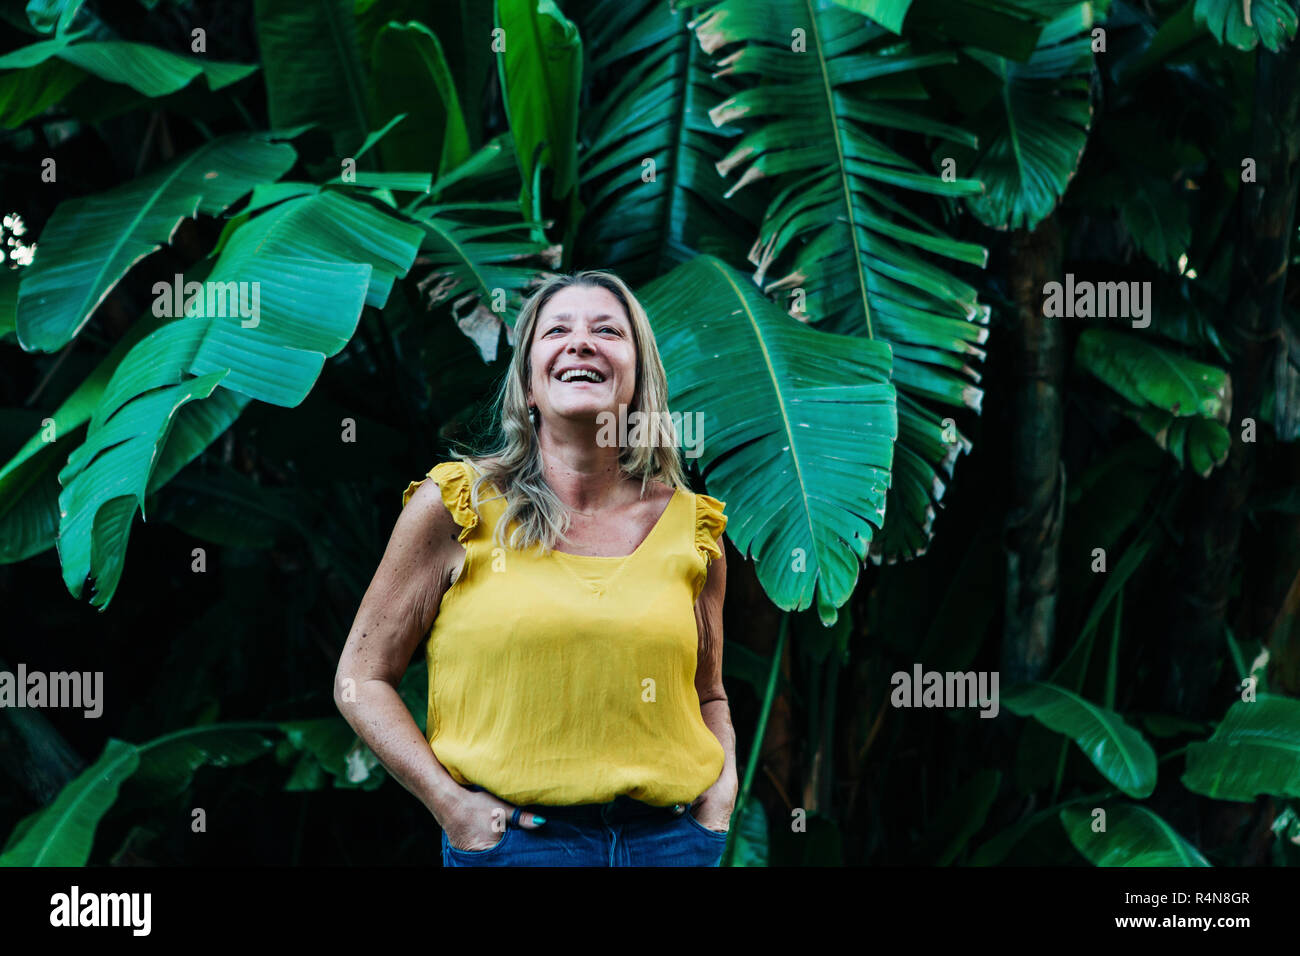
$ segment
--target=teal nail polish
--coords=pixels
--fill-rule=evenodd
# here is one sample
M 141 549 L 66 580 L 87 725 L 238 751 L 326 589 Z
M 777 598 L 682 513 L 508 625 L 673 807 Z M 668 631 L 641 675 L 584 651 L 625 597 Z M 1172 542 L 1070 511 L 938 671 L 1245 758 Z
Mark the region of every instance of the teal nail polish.
M 540 816 L 534 815 L 534 820 L 535 824 L 540 825 L 546 823 L 546 818 Z

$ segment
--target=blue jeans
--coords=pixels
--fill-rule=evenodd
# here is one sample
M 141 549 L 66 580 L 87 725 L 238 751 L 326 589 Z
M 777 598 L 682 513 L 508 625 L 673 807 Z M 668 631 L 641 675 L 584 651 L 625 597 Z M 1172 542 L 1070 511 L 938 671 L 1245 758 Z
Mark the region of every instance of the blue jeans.
M 547 822 L 532 830 L 509 822 L 502 837 L 493 847 L 479 851 L 462 850 L 451 846 L 444 831 L 441 838 L 443 866 L 690 866 L 719 867 L 729 834 L 712 830 L 695 820 L 686 804 L 658 808 L 622 795 L 610 803 L 561 806 L 530 804 L 519 809 L 545 817 Z M 484 790 L 474 784 L 466 789 Z

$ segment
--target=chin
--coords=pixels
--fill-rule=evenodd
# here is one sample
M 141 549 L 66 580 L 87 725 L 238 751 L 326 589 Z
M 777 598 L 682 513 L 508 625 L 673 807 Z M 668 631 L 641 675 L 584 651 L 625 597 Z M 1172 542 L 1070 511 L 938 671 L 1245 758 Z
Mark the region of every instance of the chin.
M 601 413 L 611 410 L 602 406 L 593 405 L 589 406 L 577 406 L 553 409 L 553 413 L 556 418 L 568 420 L 594 422 Z

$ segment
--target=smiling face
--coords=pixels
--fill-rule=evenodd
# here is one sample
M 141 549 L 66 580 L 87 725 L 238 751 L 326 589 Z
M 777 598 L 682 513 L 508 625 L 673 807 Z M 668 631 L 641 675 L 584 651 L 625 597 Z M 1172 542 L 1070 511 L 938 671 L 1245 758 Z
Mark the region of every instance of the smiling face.
M 631 405 L 636 385 L 637 355 L 631 324 L 619 299 L 604 287 L 576 285 L 563 288 L 549 299 L 539 315 L 530 347 L 531 375 L 529 386 L 529 403 L 536 406 L 542 421 L 556 417 L 593 422 L 600 411 L 617 412 L 619 404 Z M 574 375 L 578 368 L 589 371 Z

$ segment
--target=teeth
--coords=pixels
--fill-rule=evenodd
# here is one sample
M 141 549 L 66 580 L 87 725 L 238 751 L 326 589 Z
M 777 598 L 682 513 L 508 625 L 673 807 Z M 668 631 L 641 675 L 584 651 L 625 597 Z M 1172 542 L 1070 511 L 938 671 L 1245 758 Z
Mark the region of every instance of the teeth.
M 590 381 L 599 383 L 604 381 L 603 376 L 589 370 L 569 370 L 561 375 L 561 380 L 566 383 L 579 378 Z

